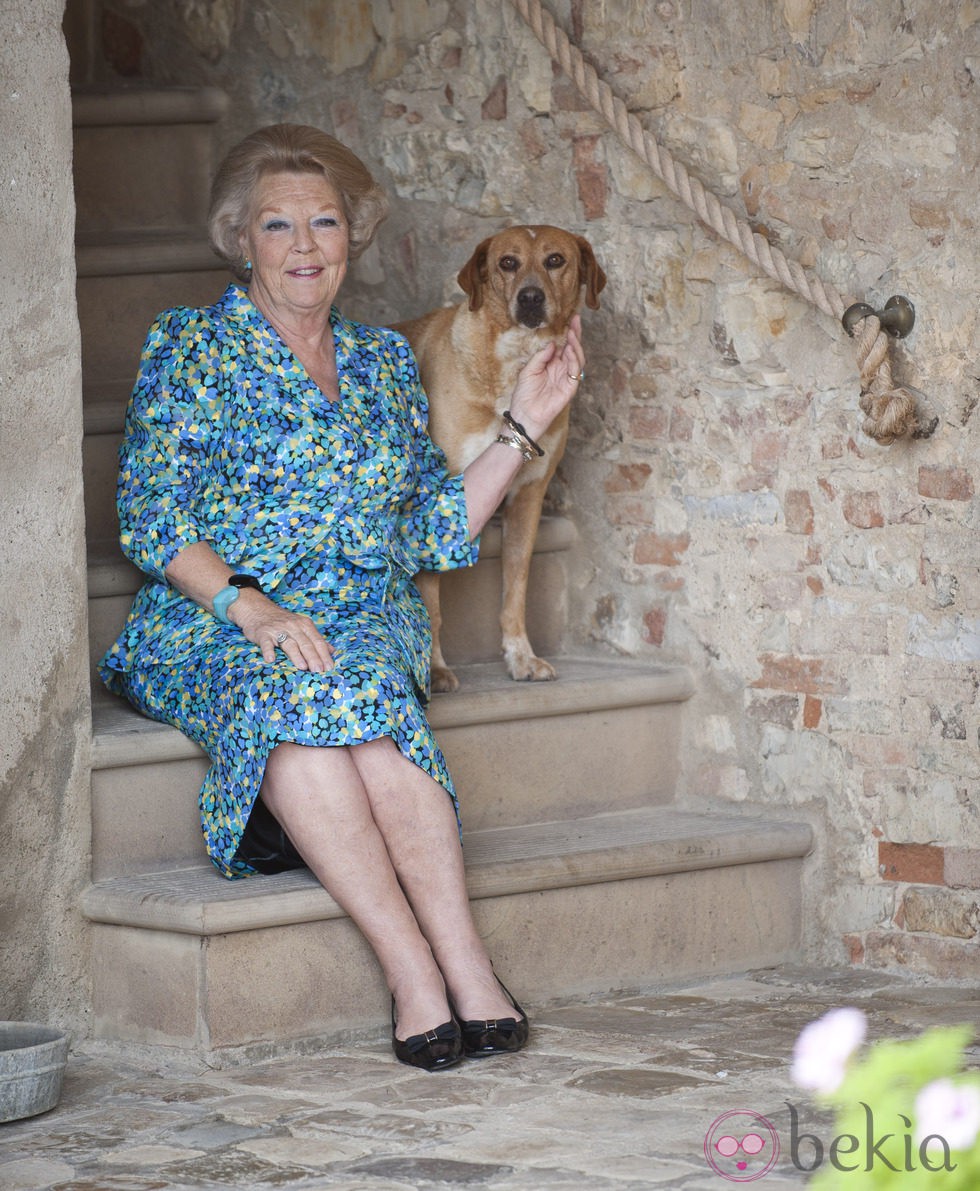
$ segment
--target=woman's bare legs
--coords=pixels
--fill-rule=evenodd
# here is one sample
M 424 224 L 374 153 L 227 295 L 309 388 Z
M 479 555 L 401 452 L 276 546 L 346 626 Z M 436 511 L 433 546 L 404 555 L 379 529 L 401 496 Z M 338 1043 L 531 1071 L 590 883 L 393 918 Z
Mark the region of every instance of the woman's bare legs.
M 463 1017 L 513 1017 L 513 1009 L 501 995 L 470 914 L 454 811 L 444 789 L 400 753 L 392 740 L 385 738 L 348 748 L 279 744 L 269 756 L 261 795 L 321 883 L 350 916 L 374 949 L 398 1007 L 398 1036 L 404 1038 L 430 1029 L 450 1018 L 447 990 Z
M 411 905 L 419 927 L 430 946 L 444 978 L 453 1004 L 463 1019 L 505 1018 L 514 1014 L 513 1007 L 500 990 L 485 947 L 471 916 L 455 810 L 445 790 L 422 770 L 401 754 L 391 738 L 383 738 L 351 749 L 351 757 L 363 779 L 373 816 L 386 843 L 393 867 Z

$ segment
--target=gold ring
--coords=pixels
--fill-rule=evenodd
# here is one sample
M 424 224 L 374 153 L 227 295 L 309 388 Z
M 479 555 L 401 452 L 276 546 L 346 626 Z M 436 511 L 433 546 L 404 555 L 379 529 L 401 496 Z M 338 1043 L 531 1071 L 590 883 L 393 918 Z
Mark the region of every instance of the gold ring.
M 575 381 L 580 381 L 584 378 L 586 374 L 584 370 L 577 374 L 568 374 L 569 378 Z

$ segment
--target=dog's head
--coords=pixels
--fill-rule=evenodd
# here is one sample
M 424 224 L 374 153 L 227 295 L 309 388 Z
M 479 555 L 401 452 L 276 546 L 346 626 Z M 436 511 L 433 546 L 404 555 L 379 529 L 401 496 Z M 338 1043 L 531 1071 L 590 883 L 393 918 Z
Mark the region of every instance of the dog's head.
M 583 290 L 585 303 L 594 310 L 599 306 L 598 295 L 606 283 L 606 275 L 596 260 L 591 245 L 584 237 L 547 225 L 510 227 L 481 242 L 458 275 L 458 283 L 467 295 L 471 312 L 486 307 L 502 325 L 518 326 L 549 332 L 557 337 L 563 334 L 571 317 L 580 307 Z

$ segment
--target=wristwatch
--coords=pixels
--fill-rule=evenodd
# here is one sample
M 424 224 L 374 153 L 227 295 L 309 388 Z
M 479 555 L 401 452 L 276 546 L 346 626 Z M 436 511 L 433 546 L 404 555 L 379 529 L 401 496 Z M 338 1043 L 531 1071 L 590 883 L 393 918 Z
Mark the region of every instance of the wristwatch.
M 248 574 L 234 574 L 229 577 L 228 585 L 220 590 L 214 597 L 212 602 L 214 613 L 221 622 L 227 624 L 231 623 L 227 615 L 229 607 L 238 599 L 242 588 L 253 588 L 262 592 L 261 583 L 256 577 Z

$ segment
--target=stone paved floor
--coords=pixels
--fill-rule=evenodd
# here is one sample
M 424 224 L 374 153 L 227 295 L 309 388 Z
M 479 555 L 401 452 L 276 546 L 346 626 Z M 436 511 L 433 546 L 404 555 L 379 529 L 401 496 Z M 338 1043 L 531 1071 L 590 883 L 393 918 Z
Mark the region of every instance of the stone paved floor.
M 801 1130 L 830 1139 L 830 1124 L 788 1080 L 788 1057 L 801 1026 L 835 1005 L 856 1004 L 870 1013 L 872 1037 L 907 1036 L 929 1025 L 978 1021 L 980 990 L 909 982 L 881 973 L 784 968 L 686 985 L 643 996 L 624 996 L 533 1013 L 532 1045 L 519 1056 L 488 1059 L 429 1076 L 396 1063 L 387 1045 L 375 1040 L 308 1056 L 224 1069 L 125 1060 L 92 1051 L 72 1054 L 59 1107 L 35 1119 L 0 1125 L 0 1187 L 5 1191 L 154 1191 L 166 1189 L 287 1188 L 341 1191 L 413 1191 L 451 1187 L 512 1191 L 631 1191 L 642 1188 L 719 1190 L 734 1181 L 707 1165 L 704 1139 L 720 1115 L 734 1112 L 733 1134 L 758 1114 L 771 1122 L 783 1152 L 760 1184 L 768 1191 L 800 1189 L 807 1179 L 790 1161 L 790 1101 L 798 1107 Z M 914 1191 L 930 1182 L 912 1174 L 902 1187 Z

